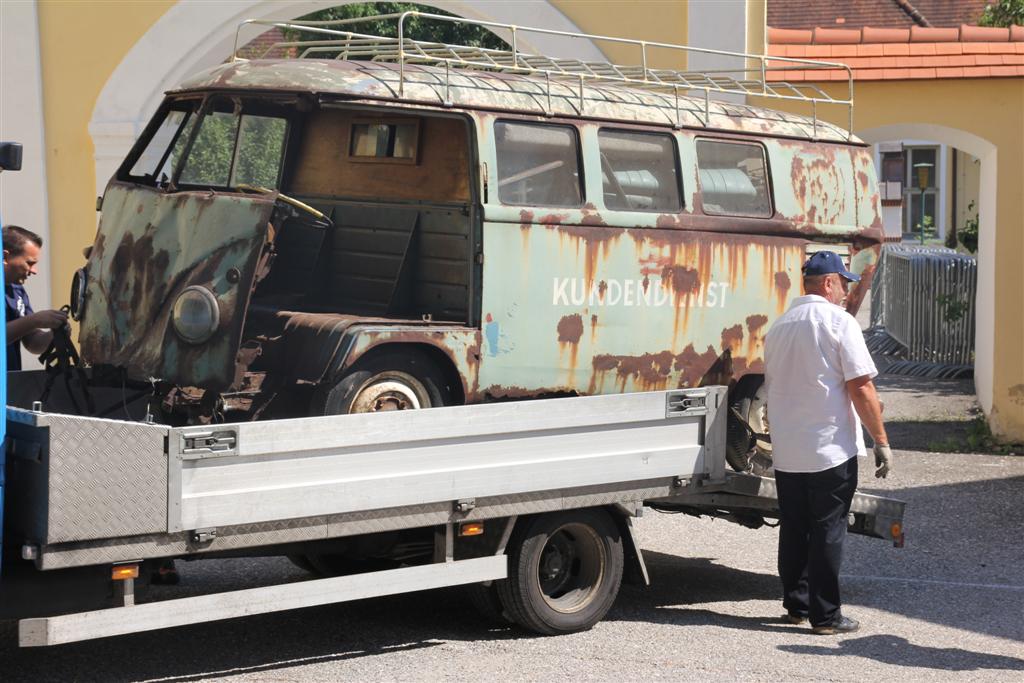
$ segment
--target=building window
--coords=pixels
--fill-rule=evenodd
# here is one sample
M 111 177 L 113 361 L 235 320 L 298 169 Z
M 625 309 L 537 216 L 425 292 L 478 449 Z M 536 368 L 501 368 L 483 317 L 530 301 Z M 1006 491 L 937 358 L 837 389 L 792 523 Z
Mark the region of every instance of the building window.
M 880 193 L 883 206 L 901 206 L 903 199 L 905 172 L 905 159 L 902 147 L 897 151 L 882 151 L 881 156 Z
M 923 227 L 924 237 L 934 237 L 939 234 L 937 209 L 941 206 L 940 201 L 939 179 L 941 170 L 939 166 L 939 148 L 935 146 L 907 147 L 905 149 L 905 176 L 903 213 L 904 221 L 903 232 L 920 235 Z

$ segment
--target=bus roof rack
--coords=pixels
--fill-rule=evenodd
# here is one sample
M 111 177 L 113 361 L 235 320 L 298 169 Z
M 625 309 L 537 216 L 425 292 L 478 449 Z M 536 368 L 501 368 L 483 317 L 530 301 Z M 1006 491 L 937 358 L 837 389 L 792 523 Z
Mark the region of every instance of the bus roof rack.
M 399 68 L 398 97 L 404 97 L 407 64 L 443 66 L 447 77 L 453 69 L 511 73 L 544 77 L 550 98 L 551 83 L 572 83 L 577 86 L 581 112 L 587 84 L 621 85 L 675 96 L 677 104 L 680 97 L 703 97 L 706 122 L 711 95 L 730 95 L 809 104 L 815 136 L 819 125 L 818 105 L 835 105 L 847 108 L 846 139 L 852 138 L 853 116 L 853 80 L 851 67 L 840 63 L 753 54 L 523 26 L 414 11 L 330 21 L 289 21 L 247 20 L 238 25 L 232 59 L 239 60 L 240 38 L 244 28 L 260 26 L 319 34 L 324 39 L 277 41 L 258 54 L 258 59 L 270 56 L 394 62 Z M 639 62 L 627 65 L 608 62 L 547 56 L 530 52 L 519 47 L 532 35 L 556 36 L 636 48 Z M 407 34 L 406 20 L 412 17 L 486 28 L 508 42 L 509 50 L 417 40 Z M 649 61 L 655 51 L 675 56 L 714 55 L 726 62 L 742 62 L 712 70 L 680 70 L 650 67 Z M 806 72 L 820 72 L 820 81 L 846 82 L 846 96 L 833 96 L 814 83 L 785 81 L 785 73 L 797 71 L 806 77 Z M 397 22 L 397 37 L 374 36 L 348 30 L 354 24 L 388 20 Z

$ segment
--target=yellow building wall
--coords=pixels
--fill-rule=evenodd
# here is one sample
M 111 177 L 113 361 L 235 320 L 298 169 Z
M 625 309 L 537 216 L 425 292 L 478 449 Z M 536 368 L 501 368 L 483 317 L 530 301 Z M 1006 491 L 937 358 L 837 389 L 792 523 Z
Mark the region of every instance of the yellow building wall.
M 687 13 L 689 4 L 684 1 L 668 2 L 661 0 L 636 0 L 631 2 L 613 3 L 606 0 L 551 0 L 551 4 L 577 25 L 582 33 L 674 44 L 685 43 L 688 35 Z M 620 64 L 636 64 L 640 62 L 638 47 L 597 40 L 596 45 L 613 62 Z M 685 68 L 685 55 L 680 51 L 651 48 L 648 65 L 653 68 Z
M 95 233 L 95 169 L 93 143 L 87 128 L 100 91 L 128 51 L 175 2 L 171 0 L 148 0 L 144 2 L 97 0 L 83 2 L 40 0 L 38 4 L 46 144 L 47 184 L 51 239 L 47 247 L 50 253 L 50 273 L 43 274 L 51 280 L 54 307 L 66 303 L 72 272 L 84 264 L 82 248 L 92 243 Z

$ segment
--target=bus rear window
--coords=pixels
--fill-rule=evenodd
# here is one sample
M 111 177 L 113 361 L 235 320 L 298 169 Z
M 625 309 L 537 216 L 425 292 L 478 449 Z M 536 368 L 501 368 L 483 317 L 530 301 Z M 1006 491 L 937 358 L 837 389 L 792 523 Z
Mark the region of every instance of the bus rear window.
M 601 130 L 599 136 L 602 171 L 604 202 L 609 209 L 644 211 L 675 212 L 681 208 L 680 193 L 678 179 L 678 159 L 673 138 L 669 135 Z
M 770 217 L 772 212 L 767 180 L 767 171 L 763 148 L 759 145 L 705 140 L 698 140 L 696 144 L 698 169 L 704 212 L 708 214 L 757 217 Z
M 504 204 L 519 205 L 577 207 L 582 206 L 581 176 L 579 164 L 579 146 L 576 130 L 570 126 L 497 122 L 494 127 L 496 145 L 499 200 Z

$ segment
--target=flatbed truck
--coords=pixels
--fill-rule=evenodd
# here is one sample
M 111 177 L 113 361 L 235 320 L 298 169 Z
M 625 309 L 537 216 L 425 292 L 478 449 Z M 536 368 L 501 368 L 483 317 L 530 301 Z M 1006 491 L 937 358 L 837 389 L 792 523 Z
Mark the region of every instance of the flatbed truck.
M 727 471 L 725 452 L 727 406 L 724 386 L 240 423 L 173 427 L 150 421 L 143 402 L 110 388 L 93 396 L 97 404 L 122 402 L 125 419 L 103 419 L 74 415 L 67 386 L 52 383 L 45 406 L 35 400 L 46 383 L 46 372 L 10 373 L 8 382 L 6 491 L 0 617 L 18 619 L 21 646 L 43 646 L 454 585 L 470 585 L 474 601 L 486 612 L 543 635 L 589 629 L 609 611 L 622 581 L 648 582 L 642 554 L 632 522 L 645 508 L 720 517 L 755 528 L 778 514 L 773 481 L 769 478 Z M 160 560 L 285 555 L 321 578 L 186 598 L 149 601 L 145 591 L 149 572 Z M 904 502 L 857 493 L 850 515 L 850 531 L 902 543 Z

